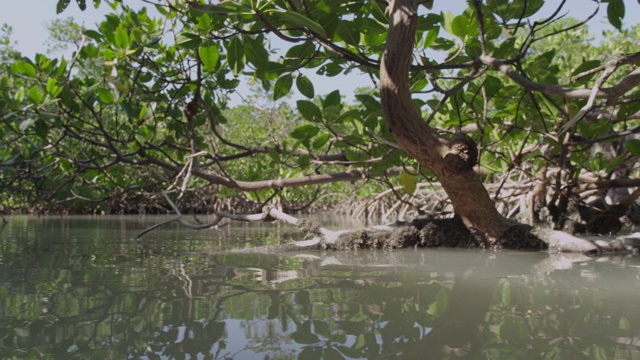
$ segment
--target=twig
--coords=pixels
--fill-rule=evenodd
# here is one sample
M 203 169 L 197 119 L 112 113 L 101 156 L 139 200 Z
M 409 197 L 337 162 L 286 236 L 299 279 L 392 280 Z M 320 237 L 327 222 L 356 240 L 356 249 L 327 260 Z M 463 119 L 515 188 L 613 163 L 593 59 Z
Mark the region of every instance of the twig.
M 587 113 L 593 109 L 595 99 L 601 87 L 604 83 L 613 73 L 617 68 L 620 61 L 619 57 L 615 57 L 615 58 L 609 61 L 606 65 L 603 72 L 600 76 L 596 81 L 592 89 L 589 97 L 587 102 L 570 121 L 563 125 L 558 134 L 560 135 L 572 128 L 575 124 L 583 118 Z
M 601 71 L 605 69 L 605 65 L 602 65 L 595 68 L 585 71 L 574 76 L 570 79 L 571 82 L 575 82 L 582 78 L 596 73 Z
M 549 95 L 557 96 L 565 98 L 589 98 L 592 94 L 594 90 L 586 89 L 575 89 L 558 85 L 539 83 L 534 82 L 523 75 L 512 69 L 511 62 L 505 60 L 497 59 L 487 55 L 482 55 L 475 60 L 482 64 L 493 68 L 503 73 L 516 83 L 526 89 L 530 91 L 540 92 Z M 640 84 L 640 69 L 636 69 L 627 75 L 623 80 L 612 86 L 607 88 L 602 88 L 597 91 L 595 97 L 603 99 L 613 99 L 619 97 Z M 618 57 L 619 62 L 617 66 L 629 64 L 635 64 L 640 63 L 640 52 L 629 55 Z
M 146 234 L 151 231 L 166 224 L 173 222 L 178 221 L 178 218 L 172 218 L 159 223 L 145 229 L 141 232 L 135 237 L 136 240 L 139 239 Z
M 159 227 L 167 224 L 173 222 L 178 222 L 182 225 L 191 229 L 198 230 L 210 228 L 215 226 L 219 224 L 223 217 L 216 215 L 213 221 L 205 224 L 194 224 L 183 219 L 180 211 L 173 201 L 167 196 L 166 192 L 162 192 L 162 194 L 172 208 L 176 214 L 176 217 L 166 220 L 147 228 L 138 234 L 135 238 L 136 240 L 140 238 L 151 231 Z

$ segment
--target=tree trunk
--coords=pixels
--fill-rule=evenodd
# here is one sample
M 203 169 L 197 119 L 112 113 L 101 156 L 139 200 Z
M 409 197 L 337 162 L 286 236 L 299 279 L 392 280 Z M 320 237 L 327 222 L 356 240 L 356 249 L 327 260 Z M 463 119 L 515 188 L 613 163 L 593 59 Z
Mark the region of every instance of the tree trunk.
M 432 128 L 428 126 L 412 102 L 408 82 L 409 67 L 411 63 L 417 23 L 416 0 L 391 0 L 389 6 L 390 25 L 385 50 L 382 57 L 380 73 L 380 88 L 382 104 L 385 119 L 391 133 L 405 151 L 438 176 L 443 187 L 450 198 L 456 213 L 482 246 L 492 247 L 498 244 L 505 231 L 516 224 L 500 215 L 479 177 L 473 170 L 478 158 L 477 146 L 471 138 L 461 134 L 448 139 L 441 136 Z

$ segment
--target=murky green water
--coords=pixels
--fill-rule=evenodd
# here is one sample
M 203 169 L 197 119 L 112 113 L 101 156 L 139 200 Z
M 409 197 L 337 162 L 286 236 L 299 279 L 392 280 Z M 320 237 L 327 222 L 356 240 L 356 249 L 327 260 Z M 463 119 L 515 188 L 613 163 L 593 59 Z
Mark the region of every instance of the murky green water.
M 296 238 L 296 231 L 279 224 L 237 224 L 218 230 L 196 232 L 170 225 L 147 235 L 140 244 L 131 240 L 140 230 L 162 219 L 157 217 L 11 218 L 10 224 L 0 229 L 0 359 L 39 359 L 434 359 L 464 357 L 474 359 L 640 359 L 640 257 L 621 257 L 594 259 L 533 253 L 448 250 L 367 251 L 342 253 L 270 254 L 235 254 L 224 250 Z M 336 222 L 333 227 L 346 226 Z

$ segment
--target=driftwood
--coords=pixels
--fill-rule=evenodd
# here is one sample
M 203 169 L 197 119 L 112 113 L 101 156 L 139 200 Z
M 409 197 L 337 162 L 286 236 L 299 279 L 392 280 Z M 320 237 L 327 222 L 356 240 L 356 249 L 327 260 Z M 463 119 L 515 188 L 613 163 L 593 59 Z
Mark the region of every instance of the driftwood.
M 223 219 L 246 222 L 263 221 L 281 221 L 298 227 L 309 239 L 288 244 L 250 249 L 241 251 L 257 251 L 324 250 L 392 249 L 414 247 L 455 247 L 484 248 L 484 244 L 471 234 L 457 217 L 442 219 L 419 218 L 409 221 L 371 227 L 365 229 L 332 231 L 317 225 L 311 221 L 294 217 L 274 207 L 268 206 L 259 214 L 241 215 L 225 213 L 216 213 L 213 221 L 205 224 L 188 222 L 183 216 L 175 204 L 165 196 L 176 213 L 175 217 L 152 226 L 138 234 L 137 239 L 157 228 L 171 222 L 177 222 L 186 227 L 197 230 L 210 228 L 221 225 Z M 531 250 L 549 250 L 553 252 L 568 252 L 592 255 L 607 253 L 637 253 L 640 249 L 640 232 L 610 240 L 581 238 L 563 232 L 514 223 L 495 248 Z M 539 239 L 544 241 L 545 247 L 541 247 Z

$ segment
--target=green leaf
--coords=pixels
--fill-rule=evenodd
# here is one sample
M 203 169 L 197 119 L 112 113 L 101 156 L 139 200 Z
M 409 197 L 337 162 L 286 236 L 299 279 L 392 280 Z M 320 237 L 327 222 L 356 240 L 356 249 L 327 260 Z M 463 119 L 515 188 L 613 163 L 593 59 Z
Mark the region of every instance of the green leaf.
M 334 90 L 326 96 L 322 104 L 324 109 L 330 106 L 339 106 L 341 101 L 341 95 L 339 90 Z
M 632 98 L 636 100 L 636 101 L 632 101 L 627 103 L 621 104 L 617 115 L 617 119 L 620 121 L 626 120 L 628 117 L 640 111 L 640 101 L 637 101 L 638 93 L 634 96 L 629 96 L 630 100 Z
M 247 36 L 244 40 L 244 54 L 247 61 L 251 63 L 257 68 L 263 68 L 267 65 L 269 57 L 269 53 L 265 48 L 265 43 L 259 39 L 253 39 Z
M 290 92 L 293 82 L 293 77 L 290 73 L 282 76 L 277 80 L 274 86 L 274 100 L 277 100 L 288 94 Z
M 326 37 L 327 35 L 325 29 L 321 25 L 314 21 L 299 13 L 292 11 L 287 11 L 274 9 L 271 9 L 264 12 L 266 13 L 270 13 L 283 20 L 305 28 L 321 36 Z
M 502 41 L 502 42 L 497 49 L 495 49 L 493 53 L 494 57 L 501 59 L 508 59 L 517 54 L 517 49 L 515 45 L 516 43 L 516 37 L 511 37 Z
M 232 71 L 235 76 L 241 74 L 244 69 L 245 62 L 244 55 L 244 49 L 242 44 L 239 38 L 235 37 L 228 43 L 227 49 L 227 60 L 228 64 Z
M 358 101 L 370 112 L 373 113 L 381 110 L 381 104 L 376 98 L 371 95 L 365 94 L 361 94 L 355 96 Z
M 631 154 L 636 156 L 640 156 L 640 140 L 636 139 L 629 139 L 625 144 L 625 149 Z
M 484 86 L 486 90 L 487 94 L 487 96 L 491 98 L 502 89 L 504 88 L 504 85 L 500 79 L 496 77 L 490 75 L 486 75 Z
M 249 5 L 241 2 L 235 1 L 220 1 L 218 5 L 199 5 L 191 8 L 193 11 L 225 16 L 229 16 L 231 14 L 240 14 L 249 15 L 253 14 Z
M 202 13 L 201 15 L 196 18 L 197 28 L 205 32 L 209 32 L 211 29 L 211 17 L 206 13 Z
M 20 60 L 18 60 L 11 65 L 11 69 L 14 73 L 18 74 L 32 78 L 36 78 L 37 76 L 36 70 L 34 66 L 31 64 L 27 62 Z
M 407 194 L 411 195 L 415 192 L 417 185 L 417 176 L 408 172 L 404 170 L 400 173 L 399 177 L 399 181 L 401 185 Z
M 434 42 L 437 38 L 439 33 L 440 27 L 432 27 L 427 33 L 425 37 L 423 46 L 426 48 L 430 47 Z
M 360 43 L 360 33 L 355 26 L 353 22 L 347 21 L 341 21 L 337 27 L 336 33 L 346 44 L 351 45 L 357 47 Z
M 236 79 L 223 79 L 225 80 L 217 84 L 221 87 L 221 88 L 231 90 L 237 88 L 240 84 L 240 80 Z
M 506 170 L 506 166 L 505 162 L 501 159 L 497 158 L 489 152 L 483 154 L 481 160 L 481 164 L 483 168 L 485 168 L 488 172 L 493 173 L 502 173 Z
M 337 106 L 332 106 L 334 105 L 331 106 L 323 107 L 323 119 L 327 121 L 327 123 L 332 123 L 334 122 L 341 117 L 340 111 L 341 112 L 340 108 Z
M 99 88 L 98 91 L 100 101 L 105 104 L 112 104 L 114 101 L 114 97 L 112 92 L 108 89 L 103 88 Z
M 320 109 L 312 102 L 307 100 L 297 100 L 297 106 L 298 110 L 305 119 L 312 122 L 322 122 L 322 113 Z
M 297 77 L 296 82 L 296 86 L 302 95 L 306 96 L 308 98 L 313 98 L 315 94 L 314 88 L 313 84 L 308 77 L 302 74 L 301 74 Z
M 524 17 L 529 17 L 535 14 L 542 8 L 544 4 L 544 0 L 529 0 L 527 3 L 527 7 L 524 13 Z
M 507 14 L 507 19 L 513 19 L 526 18 L 531 16 L 538 12 L 544 4 L 544 0 L 530 0 L 526 2 L 516 0 L 509 4 Z M 526 3 L 526 8 L 524 7 Z
M 306 42 L 292 47 L 287 51 L 286 56 L 286 63 L 296 66 L 304 61 L 306 61 L 314 56 L 316 52 L 315 44 L 310 41 L 306 41 Z
M 273 148 L 269 147 L 268 149 L 267 147 L 267 154 L 271 157 L 272 161 L 276 163 L 280 163 L 281 161 L 280 154 Z
M 312 147 L 315 151 L 316 150 L 320 149 L 325 146 L 330 139 L 332 134 L 326 133 L 317 136 L 315 140 L 312 143 Z
M 58 86 L 57 85 L 57 81 L 55 78 L 51 77 L 47 80 L 46 90 L 47 92 L 48 93 L 54 97 L 55 97 L 61 93 L 62 89 L 62 88 Z
M 125 28 L 119 27 L 116 31 L 114 40 L 117 47 L 121 49 L 127 49 L 129 48 L 130 42 L 129 36 Z
M 371 13 L 375 19 L 379 22 L 383 24 L 387 24 L 389 23 L 389 19 L 387 17 L 386 8 L 387 8 L 385 4 L 378 3 L 377 1 L 373 1 L 372 3 L 371 1 Z
M 332 118 L 333 121 L 338 122 L 345 122 L 349 119 L 357 117 L 360 115 L 360 111 L 356 109 L 351 109 L 347 111 L 338 115 L 336 118 Z M 325 107 L 323 114 L 329 115 L 331 114 L 327 114 L 332 107 L 327 107 L 326 109 Z M 338 111 L 339 113 L 339 108 Z
M 607 7 L 607 14 L 609 22 L 617 29 L 620 31 L 622 27 L 622 20 L 625 14 L 625 6 L 623 0 L 609 0 Z
M 453 22 L 455 18 L 455 15 L 450 12 L 446 11 L 445 11 L 441 13 L 442 17 L 442 26 L 445 31 L 449 33 L 458 36 L 454 33 L 453 26 Z
M 360 135 L 363 135 L 364 133 L 365 128 L 363 123 L 359 120 L 354 118 L 348 118 L 350 119 L 345 119 L 345 123 L 351 123 L 354 127 L 355 132 Z
M 307 140 L 318 134 L 318 133 L 320 129 L 316 126 L 311 124 L 306 124 L 299 126 L 293 130 L 290 134 L 292 138 L 299 140 Z
M 363 18 L 354 20 L 354 22 L 361 30 L 363 34 L 368 35 L 376 36 L 387 32 L 387 27 L 384 25 L 371 18 Z
M 47 137 L 49 132 L 49 127 L 41 118 L 36 120 L 34 130 L 37 136 L 38 136 L 45 141 Z
M 481 44 L 479 40 L 475 38 L 467 38 L 466 40 L 466 44 L 464 48 L 465 52 L 472 57 L 476 57 L 481 55 L 482 53 L 482 49 Z
M 58 0 L 58 2 L 56 8 L 56 13 L 59 14 L 63 12 L 68 6 L 70 2 L 70 0 Z
M 19 101 L 17 102 L 22 102 L 24 98 L 24 88 L 20 87 L 16 92 L 14 96 L 14 100 Z
M 339 64 L 332 62 L 331 62 L 322 66 L 317 72 L 317 74 L 322 75 L 329 77 L 335 76 L 339 74 L 344 70 L 342 66 Z
M 210 72 L 214 72 L 216 68 L 219 57 L 219 52 L 217 46 L 212 45 L 210 46 L 200 46 L 198 52 L 201 60 L 204 66 L 203 67 L 204 71 Z
M 208 4 L 210 5 L 200 5 L 193 8 L 191 9 L 197 12 L 213 14 L 218 15 L 223 15 L 227 16 L 233 10 L 227 7 L 212 5 Z
M 101 33 L 95 30 L 94 30 L 88 29 L 90 30 L 86 30 L 82 33 L 86 36 L 98 42 L 102 41 L 102 37 Z
M 44 95 L 40 88 L 38 86 L 34 86 L 29 89 L 27 96 L 33 103 L 37 105 L 41 104 L 44 99 Z
M 612 129 L 612 124 L 608 121 L 599 121 L 592 124 L 588 124 L 583 121 L 578 123 L 578 127 L 581 134 L 585 137 L 589 139 L 595 139 L 606 135 L 610 133 Z
M 76 0 L 76 2 L 81 11 L 87 10 L 86 9 L 86 0 Z
M 304 167 L 308 166 L 310 164 L 311 160 L 309 156 L 310 155 L 300 155 L 296 160 L 296 162 L 299 166 Z M 303 143 L 308 146 L 308 140 L 304 140 Z
M 176 41 L 176 46 L 187 49 L 194 49 L 200 45 L 201 39 L 199 35 L 194 33 L 188 32 L 183 32 L 177 36 Z
M 605 168 L 605 172 L 609 173 L 614 171 L 626 160 L 626 156 L 620 156 L 608 161 L 607 162 Z
M 460 38 L 464 38 L 469 32 L 469 23 L 468 19 L 464 16 L 460 15 L 454 17 L 451 23 L 451 27 L 452 33 L 456 36 Z
M 68 160 L 64 158 L 60 158 L 59 161 L 59 165 L 61 170 L 65 171 L 65 172 L 69 170 L 71 166 L 71 164 Z
M 147 114 L 148 111 L 148 107 L 145 103 L 141 109 L 139 114 L 138 116 L 138 120 L 141 120 L 145 118 Z

